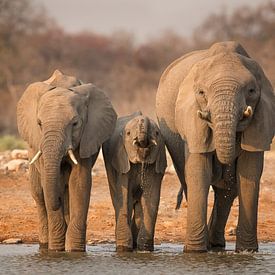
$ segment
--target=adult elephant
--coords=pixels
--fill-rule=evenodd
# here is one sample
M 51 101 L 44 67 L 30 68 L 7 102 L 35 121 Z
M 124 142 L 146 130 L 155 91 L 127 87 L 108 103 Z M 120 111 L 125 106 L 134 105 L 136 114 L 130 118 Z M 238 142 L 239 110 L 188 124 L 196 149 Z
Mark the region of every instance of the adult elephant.
M 165 71 L 160 80 L 156 101 L 157 115 L 161 131 L 184 191 L 188 198 L 187 229 L 185 251 L 206 251 L 208 242 L 210 247 L 225 247 L 224 230 L 233 200 L 238 193 L 239 199 L 239 216 L 237 230 L 236 251 L 249 250 L 254 251 L 258 250 L 257 233 L 257 210 L 260 178 L 262 174 L 264 151 L 269 150 L 274 135 L 275 123 L 275 96 L 271 85 L 260 66 L 250 57 L 241 45 L 235 42 L 223 42 L 212 45 L 209 49 L 192 52 L 180 58 L 171 64 Z M 207 224 L 207 200 L 210 183 L 214 184 L 215 196 L 214 206 L 208 229 Z M 209 229 L 209 240 L 207 235 Z
M 85 251 L 86 229 L 86 221 L 90 198 L 91 180 L 91 170 L 96 160 L 101 144 L 110 137 L 114 129 L 117 116 L 109 100 L 104 93 L 92 84 L 83 84 L 74 77 L 64 75 L 59 71 L 55 71 L 51 78 L 46 81 L 33 83 L 26 89 L 18 103 L 17 110 L 17 118 L 19 133 L 29 145 L 31 191 L 37 206 L 39 221 L 39 236 L 40 246 L 57 251 Z

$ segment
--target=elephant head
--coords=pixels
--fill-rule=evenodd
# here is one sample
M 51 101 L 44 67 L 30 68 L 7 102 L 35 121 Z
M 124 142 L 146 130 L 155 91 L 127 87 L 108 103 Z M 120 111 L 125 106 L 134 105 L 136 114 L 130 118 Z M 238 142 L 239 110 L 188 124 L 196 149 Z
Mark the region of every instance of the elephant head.
M 130 163 L 137 164 L 137 163 L 150 164 L 155 163 L 155 168 L 157 173 L 164 173 L 166 166 L 165 146 L 158 127 L 154 121 L 145 116 L 141 112 L 137 112 L 129 116 L 119 119 L 117 123 L 123 126 L 118 128 L 117 134 L 115 146 L 114 151 L 116 151 L 112 160 L 112 164 L 118 172 L 127 173 L 130 169 Z
M 216 150 L 219 161 L 225 164 L 232 163 L 235 157 L 236 132 L 241 132 L 241 148 L 248 151 L 260 151 L 269 150 L 270 144 L 274 135 L 275 123 L 275 100 L 273 90 L 271 85 L 260 66 L 253 60 L 248 55 L 239 43 L 232 42 L 214 44 L 209 50 L 204 51 L 204 56 L 192 66 L 180 86 L 176 104 L 176 115 L 175 119 L 178 131 L 187 142 L 190 153 L 199 153 L 210 152 Z
M 23 139 L 28 142 L 32 152 L 38 152 L 35 156 L 31 163 L 35 161 L 41 156 L 39 163 L 43 164 L 44 170 L 40 169 L 43 189 L 45 197 L 47 208 L 54 210 L 58 209 L 60 205 L 58 190 L 58 184 L 61 162 L 69 155 L 72 161 L 71 164 L 76 165 L 79 160 L 83 158 L 88 158 L 99 151 L 101 144 L 112 134 L 115 124 L 116 118 L 116 114 L 109 100 L 103 92 L 91 84 L 83 84 L 74 77 L 67 76 L 56 70 L 53 75 L 48 81 L 31 84 L 25 91 L 18 103 L 17 110 L 17 120 L 19 132 Z

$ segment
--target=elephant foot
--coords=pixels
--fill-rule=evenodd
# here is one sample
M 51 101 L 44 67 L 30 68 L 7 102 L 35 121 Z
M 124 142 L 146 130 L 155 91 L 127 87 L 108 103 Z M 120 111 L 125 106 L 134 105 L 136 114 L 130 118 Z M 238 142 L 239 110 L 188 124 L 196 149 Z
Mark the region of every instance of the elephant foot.
M 184 252 L 187 253 L 203 253 L 207 252 L 207 248 L 205 247 L 198 247 L 189 245 L 185 245 L 184 248 Z
M 39 246 L 39 250 L 42 251 L 48 250 L 48 243 L 41 243 L 40 241 Z
M 137 249 L 139 251 L 152 251 L 150 252 L 154 251 L 154 245 L 150 245 L 144 244 L 142 245 L 138 244 Z
M 208 246 L 208 250 L 215 252 L 220 252 L 225 251 L 225 246 L 221 245 L 217 244 L 219 245 L 215 245 L 211 244 Z
M 154 251 L 154 241 L 151 239 L 149 239 L 145 240 L 140 238 L 138 241 L 137 246 L 137 250 L 140 251 Z
M 132 252 L 133 251 L 133 247 L 125 246 L 121 245 L 117 245 L 116 247 L 116 251 L 119 252 Z

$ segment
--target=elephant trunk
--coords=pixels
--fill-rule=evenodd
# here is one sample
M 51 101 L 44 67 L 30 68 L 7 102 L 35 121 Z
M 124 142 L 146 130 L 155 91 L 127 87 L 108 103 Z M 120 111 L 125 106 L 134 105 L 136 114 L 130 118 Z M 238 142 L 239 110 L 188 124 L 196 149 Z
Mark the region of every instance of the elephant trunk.
M 45 200 L 46 205 L 49 210 L 55 211 L 59 209 L 61 205 L 61 196 L 60 189 L 61 191 L 60 180 L 60 169 L 61 161 L 65 152 L 63 144 L 64 144 L 64 137 L 60 134 L 49 134 L 45 136 L 45 138 L 42 144 L 42 149 L 44 162 L 44 166 L 43 189 Z
M 149 122 L 147 117 L 143 117 L 139 120 L 137 128 L 138 127 L 137 131 L 138 135 L 137 136 L 137 140 L 141 147 L 146 147 L 148 144 L 148 128 Z
M 216 150 L 217 156 L 220 162 L 224 164 L 229 164 L 233 162 L 235 157 L 236 130 L 239 116 L 237 108 L 232 97 L 225 96 L 219 96 L 214 104 L 215 107 L 212 112 L 213 120 L 213 133 Z

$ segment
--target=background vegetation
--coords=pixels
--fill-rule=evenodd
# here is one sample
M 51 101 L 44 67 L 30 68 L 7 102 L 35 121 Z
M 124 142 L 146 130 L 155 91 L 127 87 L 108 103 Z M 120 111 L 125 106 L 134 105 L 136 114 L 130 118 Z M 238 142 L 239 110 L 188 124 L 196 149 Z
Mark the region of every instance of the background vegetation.
M 33 82 L 47 79 L 57 67 L 67 74 L 75 75 L 85 82 L 92 82 L 105 90 L 110 97 L 119 115 L 123 115 L 140 109 L 149 115 L 154 116 L 155 96 L 159 79 L 162 72 L 169 63 L 178 57 L 191 50 L 205 48 L 214 42 L 224 40 L 239 40 L 247 50 L 263 67 L 271 82 L 275 87 L 275 2 L 265 2 L 257 8 L 242 7 L 231 14 L 224 12 L 210 15 L 202 25 L 194 31 L 192 38 L 187 39 L 176 34 L 171 31 L 161 34 L 158 38 L 150 40 L 142 44 L 136 44 L 133 35 L 129 33 L 119 32 L 109 36 L 89 32 L 85 32 L 73 34 L 67 33 L 54 22 L 40 7 L 34 6 L 32 0 L 0 0 L 0 135 L 9 134 L 17 134 L 16 119 L 16 104 L 27 85 Z

